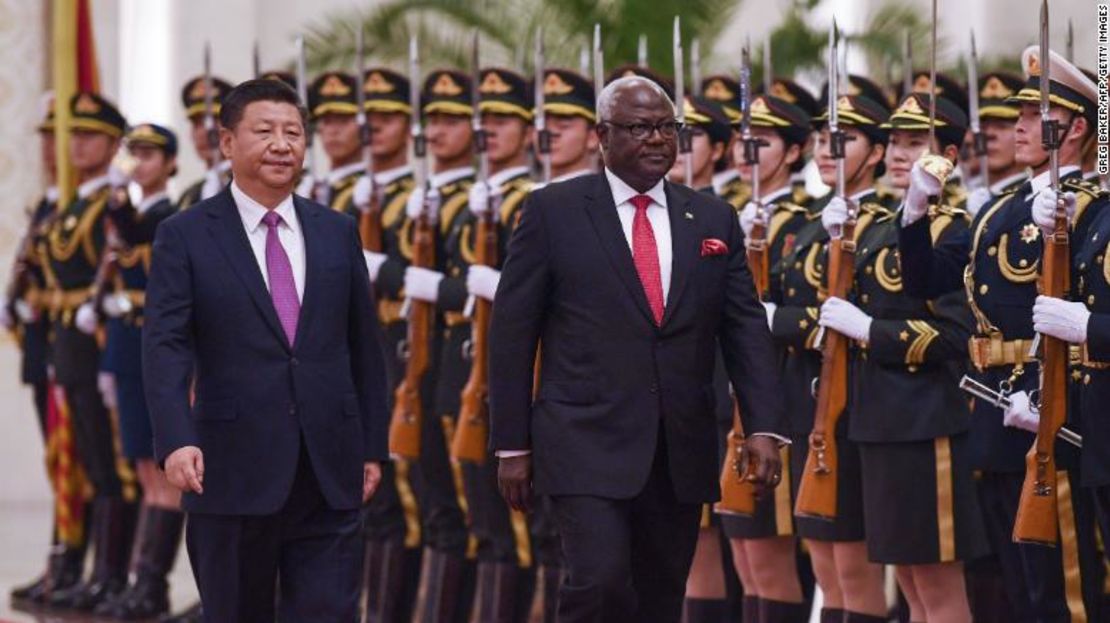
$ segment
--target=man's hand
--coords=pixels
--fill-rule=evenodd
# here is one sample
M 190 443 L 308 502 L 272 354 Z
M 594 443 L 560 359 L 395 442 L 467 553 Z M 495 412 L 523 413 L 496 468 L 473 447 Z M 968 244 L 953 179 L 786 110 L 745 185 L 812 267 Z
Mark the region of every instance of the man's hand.
M 521 456 L 505 457 L 499 458 L 498 473 L 498 487 L 502 496 L 513 510 L 524 512 L 530 511 L 531 501 L 531 489 L 532 467 L 530 454 Z
M 362 500 L 363 504 L 367 503 L 375 493 L 381 481 L 382 473 L 380 462 L 366 462 L 364 465 L 364 478 L 362 496 Z
M 204 461 L 201 449 L 195 446 L 184 446 L 170 454 L 165 461 L 165 471 L 167 478 L 172 485 L 184 492 L 191 491 L 198 494 L 203 494 Z
M 752 435 L 747 438 L 742 446 L 741 451 L 744 455 L 741 460 L 741 465 L 748 465 L 749 469 L 745 476 L 746 480 L 754 485 L 756 498 L 760 499 L 778 486 L 781 480 L 781 471 L 782 467 L 778 441 L 768 435 Z

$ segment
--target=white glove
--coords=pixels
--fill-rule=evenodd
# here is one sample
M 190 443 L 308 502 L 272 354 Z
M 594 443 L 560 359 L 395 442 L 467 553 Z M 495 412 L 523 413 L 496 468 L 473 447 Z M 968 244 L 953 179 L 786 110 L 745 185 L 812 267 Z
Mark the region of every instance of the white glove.
M 116 380 L 114 374 L 106 372 L 99 372 L 97 380 L 97 386 L 103 400 L 104 406 L 111 410 L 117 410 L 118 406 L 118 397 L 116 384 Z
M 1055 229 L 1055 221 L 1057 197 L 1057 192 L 1046 186 L 1038 193 L 1033 202 L 1032 209 L 1033 220 L 1041 229 L 1046 236 L 1052 234 Z M 1070 191 L 1061 195 L 1066 207 L 1066 212 L 1069 223 L 1073 217 L 1076 209 L 1076 195 Z
M 758 207 L 756 203 L 749 201 L 744 206 L 739 215 L 739 222 L 746 239 L 750 238 L 751 233 L 758 216 Z
M 474 215 L 479 216 L 483 215 L 492 208 L 491 200 L 500 193 L 491 190 L 488 184 L 479 181 L 473 184 L 469 190 L 468 199 L 468 205 L 469 209 Z
M 107 176 L 109 185 L 113 188 L 125 188 L 130 184 L 131 180 L 130 176 L 120 168 L 114 165 L 111 165 L 108 170 Z
M 1039 425 L 1039 413 L 1032 408 L 1028 394 L 1024 391 L 1019 391 L 1009 395 L 1010 405 L 1004 413 L 1003 420 L 1005 426 L 1021 429 L 1033 433 L 1037 433 Z
M 424 188 L 414 188 L 408 197 L 406 204 L 406 214 L 408 218 L 414 220 L 420 217 L 424 211 L 426 195 Z M 428 210 L 428 215 L 434 217 L 435 210 Z
M 928 208 L 928 200 L 930 196 L 939 196 L 942 188 L 940 180 L 926 171 L 919 159 L 913 166 L 910 173 L 910 185 L 905 194 L 903 205 L 902 224 L 909 225 L 926 215 Z
M 364 250 L 363 253 L 366 266 L 372 283 L 376 282 L 382 266 L 388 259 L 388 255 Z
M 132 307 L 131 302 L 124 293 L 113 293 L 104 297 L 102 305 L 103 312 L 110 318 L 118 318 L 125 315 L 131 311 Z
M 222 180 L 218 169 L 214 167 L 207 170 L 205 174 L 200 197 L 202 200 L 210 198 L 219 193 L 222 187 Z
M 314 177 L 311 173 L 307 172 L 303 174 L 301 179 L 296 188 L 295 193 L 300 196 L 316 201 L 315 194 L 316 181 Z
M 1036 332 L 1045 334 L 1070 343 L 1081 344 L 1087 341 L 1087 326 L 1091 313 L 1083 303 L 1066 301 L 1061 299 L 1041 295 L 1037 297 L 1033 309 L 1033 318 L 1034 328 Z
M 777 304 L 770 302 L 762 302 L 765 309 L 767 320 L 769 330 L 773 330 L 774 315 L 777 309 Z
M 27 324 L 37 321 L 40 316 L 33 306 L 22 299 L 17 299 L 13 306 L 18 317 L 22 323 Z
M 407 296 L 413 299 L 432 303 L 436 302 L 438 295 L 438 287 L 445 275 L 440 272 L 410 265 L 406 270 L 404 280 L 404 289 Z
M 821 218 L 822 224 L 831 237 L 836 238 L 840 237 L 842 225 L 847 221 L 848 213 L 848 206 L 846 201 L 841 197 L 837 196 L 833 196 L 823 210 Z
M 868 341 L 872 322 L 872 318 L 854 305 L 840 298 L 831 297 L 820 307 L 819 325 L 835 331 L 858 341 Z
M 991 200 L 992 194 L 988 188 L 984 187 L 980 187 L 969 193 L 966 203 L 966 209 L 973 219 L 983 207 Z
M 360 210 L 368 210 L 371 201 L 372 185 L 370 178 L 366 175 L 362 175 L 356 182 L 352 192 L 352 199 L 355 206 Z
M 490 267 L 482 265 L 471 265 L 468 269 L 467 277 L 466 281 L 469 294 L 493 302 L 501 273 L 500 271 Z
M 78 309 L 75 316 L 75 325 L 79 331 L 88 335 L 94 334 L 96 330 L 98 322 L 97 314 L 92 303 L 88 302 L 81 305 Z

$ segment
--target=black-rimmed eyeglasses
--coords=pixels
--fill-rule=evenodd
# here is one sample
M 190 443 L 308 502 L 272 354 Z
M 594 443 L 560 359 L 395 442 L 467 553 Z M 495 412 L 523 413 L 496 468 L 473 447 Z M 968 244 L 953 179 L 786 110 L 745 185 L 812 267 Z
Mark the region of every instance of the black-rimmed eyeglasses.
M 684 125 L 674 120 L 665 120 L 654 124 L 641 122 L 633 123 L 622 123 L 610 121 L 603 121 L 602 123 L 612 126 L 621 128 L 627 131 L 631 137 L 637 140 L 644 140 L 648 138 L 656 131 L 664 138 L 674 138 Z

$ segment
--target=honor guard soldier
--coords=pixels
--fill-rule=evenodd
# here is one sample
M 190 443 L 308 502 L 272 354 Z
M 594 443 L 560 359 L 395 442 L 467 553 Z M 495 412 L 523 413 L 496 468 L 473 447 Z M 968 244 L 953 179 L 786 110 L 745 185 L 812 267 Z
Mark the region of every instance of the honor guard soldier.
M 290 72 L 282 70 L 271 70 L 263 72 L 259 75 L 259 79 L 268 79 L 282 82 L 295 91 L 297 91 L 298 87 L 296 76 Z
M 536 576 L 527 515 L 510 509 L 496 487 L 497 460 L 486 453 L 488 438 L 482 381 L 488 360 L 477 355 L 486 353 L 486 328 L 477 325 L 489 319 L 474 311 L 469 358 L 472 366 L 482 367 L 472 373 L 461 395 L 461 406 L 451 454 L 462 465 L 471 530 L 477 542 L 478 576 L 473 621 L 521 621 L 527 616 Z M 533 139 L 533 100 L 531 85 L 523 76 L 502 68 L 481 69 L 478 87 L 479 106 L 485 151 L 478 156 L 487 160 L 488 180 L 477 180 L 470 189 L 468 202 L 471 218 L 464 224 L 460 236 L 461 251 L 469 266 L 465 280 L 469 296 L 492 302 L 510 237 L 519 220 L 521 209 L 532 185 L 529 155 Z M 488 236 L 496 236 L 492 245 Z
M 43 169 L 48 185 L 43 196 L 30 213 L 26 231 L 17 248 L 3 309 L 4 326 L 13 332 L 21 347 L 21 382 L 31 387 L 37 416 L 45 447 L 49 447 L 50 431 L 47 414 L 50 387 L 47 368 L 49 320 L 44 306 L 46 281 L 40 258 L 36 252 L 46 236 L 58 206 L 58 190 L 56 185 L 55 122 L 53 96 L 49 95 L 47 114 L 38 127 Z M 76 516 L 62 517 L 56 513 L 51 522 L 51 548 L 46 571 L 31 583 L 14 588 L 11 592 L 12 604 L 43 605 L 52 591 L 64 590 L 80 580 L 84 559 L 86 540 L 82 513 L 78 512 Z M 57 505 L 65 503 L 57 484 L 51 482 Z
M 122 620 L 141 620 L 166 613 L 169 608 L 167 576 L 173 567 L 185 519 L 180 507 L 180 492 L 170 485 L 154 461 L 152 426 L 144 395 L 141 359 L 143 312 L 152 241 L 158 224 L 177 211 L 166 191 L 168 181 L 176 172 L 177 138 L 171 130 L 155 124 L 140 124 L 131 129 L 125 137 L 126 147 L 135 165 L 129 176 L 115 179 L 107 207 L 106 272 L 102 272 L 93 292 L 93 306 L 100 318 L 106 318 L 106 343 L 100 367 L 114 380 L 105 390 L 105 403 L 115 406 L 124 456 L 134 463 L 144 497 L 134 543 L 130 585 L 116 598 L 98 605 L 95 614 Z M 139 185 L 143 199 L 134 207 L 127 196 L 127 181 Z
M 1027 178 L 1025 166 L 1015 160 L 1014 128 L 1020 108 L 1007 100 L 1025 85 L 1021 77 L 1005 72 L 990 72 L 979 79 L 979 115 L 982 133 L 986 136 L 987 171 L 977 171 L 982 182 L 990 182 L 969 193 L 966 209 L 971 217 L 975 217 L 980 209 L 992 199 L 1016 190 Z M 971 158 L 973 162 L 979 159 Z
M 726 154 L 726 166 L 713 175 L 713 186 L 715 194 L 738 210 L 743 206 L 749 192 L 745 183 L 741 179 L 734 154 L 735 142 L 731 141 Z M 720 104 L 732 125 L 740 121 L 740 86 L 734 78 L 723 75 L 713 75 L 703 79 L 701 96 Z
M 828 236 L 819 215 L 832 201 L 843 202 L 833 191 L 812 203 L 810 220 L 798 230 L 792 249 L 785 253 L 772 284 L 768 316 L 774 337 L 785 349 L 782 374 L 787 417 L 791 432 L 790 469 L 793 491 L 797 492 L 806 467 L 810 433 L 814 427 L 817 404 L 812 387 L 822 368 L 818 326 L 819 308 L 828 295 Z M 809 550 L 816 579 L 825 598 L 821 621 L 885 621 L 886 609 L 882 566 L 869 562 L 865 540 L 859 448 L 847 438 L 852 413 L 844 412 L 834 432 L 838 445 L 836 515 L 833 521 L 795 514 L 795 529 Z M 874 189 L 876 179 L 883 174 L 887 131 L 881 127 L 890 114 L 883 102 L 881 89 L 853 76 L 847 92 L 836 99 L 840 130 L 845 133 L 845 197 L 857 204 L 859 212 L 854 234 L 857 241 L 877 219 L 891 214 Z M 835 186 L 837 165 L 832 155 L 827 111 L 812 120 L 817 134 L 814 157 L 822 179 L 828 186 Z
M 782 276 L 779 267 L 784 256 L 792 252 L 798 231 L 812 220 L 809 210 L 793 201 L 792 176 L 805 165 L 805 153 L 812 129 L 810 116 L 805 110 L 773 95 L 762 94 L 753 98 L 750 107 L 750 139 L 759 142 L 755 167 L 742 160 L 739 166 L 741 177 L 751 182 L 758 171 L 759 205 L 751 198 L 740 212 L 740 223 L 747 240 L 753 241 L 753 230 L 758 220 L 762 229 L 763 245 L 767 247 L 766 260 L 771 283 Z M 808 610 L 797 568 L 797 545 L 793 516 L 793 496 L 789 476 L 786 472 L 783 483 L 768 497 L 757 501 L 753 515 L 721 514 L 721 522 L 731 547 L 733 561 L 744 588 L 744 616 L 761 613 L 759 621 L 792 621 L 804 618 Z M 733 413 L 729 407 L 723 419 L 719 418 L 719 436 L 726 439 L 733 424 Z M 794 450 L 788 446 L 782 449 L 784 469 L 790 465 L 789 456 Z M 771 293 L 765 290 L 759 294 L 770 305 Z M 731 398 L 726 394 L 723 399 L 726 406 L 731 407 Z M 754 272 L 763 269 L 753 264 L 748 267 Z M 785 356 L 785 347 L 779 342 L 780 355 Z
M 205 165 L 205 176 L 187 187 L 178 198 L 178 209 L 186 209 L 195 203 L 215 195 L 226 181 L 230 173 L 230 165 L 220 157 L 217 145 L 211 144 L 207 118 L 217 125 L 221 99 L 232 88 L 231 84 L 220 78 L 210 77 L 212 94 L 210 100 L 206 100 L 207 83 L 205 76 L 199 76 L 187 81 L 181 92 L 182 103 L 191 129 L 190 136 L 195 152 Z M 206 101 L 211 101 L 210 111 Z
M 1078 413 L 1078 427 L 1083 433 L 1083 448 L 1081 454 L 1082 485 L 1093 491 L 1099 516 L 1103 548 L 1110 538 L 1110 441 L 1102 424 L 1110 391 L 1110 245 L 1110 210 L 1106 208 L 1110 195 L 1095 182 L 1086 179 L 1081 182 L 1071 182 L 1061 194 L 1046 189 L 1034 200 L 1033 217 L 1042 230 L 1042 236 L 1051 236 L 1056 227 L 1057 201 L 1062 199 L 1070 220 L 1086 204 L 1086 211 L 1098 211 L 1084 237 L 1071 237 L 1072 260 L 1071 275 L 1072 293 L 1068 300 L 1044 296 L 1038 297 L 1033 308 L 1034 329 L 1038 332 L 1069 342 L 1073 352 L 1078 351 L 1079 367 L 1072 372 L 1072 380 L 1079 379 L 1078 392 L 1073 393 Z M 1065 152 L 1075 150 L 1075 140 L 1083 147 L 1092 139 L 1092 129 L 1097 127 L 1097 83 L 1084 72 L 1084 79 L 1053 64 L 1050 79 L 1063 81 L 1074 92 L 1067 100 L 1082 107 L 1072 121 L 1072 125 L 1083 124 L 1085 128 L 1068 132 L 1061 147 L 1061 163 Z M 1061 176 L 1067 167 L 1061 166 Z
M 110 165 L 118 149 L 127 123 L 114 105 L 98 95 L 80 91 L 69 102 L 71 117 L 70 156 L 79 184 L 75 197 L 69 198 L 61 208 L 39 250 L 46 275 L 52 336 L 51 357 L 56 383 L 63 389 L 71 414 L 78 457 L 94 492 L 91 504 L 91 539 L 95 554 L 92 574 L 83 582 L 63 591 L 51 592 L 49 605 L 62 609 L 89 611 L 122 591 L 126 587 L 129 555 L 135 522 L 139 492 L 131 467 L 118 453 L 119 442 L 114 422 L 98 391 L 98 379 L 100 351 L 96 338 L 97 318 L 88 300 L 102 262 L 105 245 L 105 212 L 110 192 Z
M 719 165 L 723 166 L 726 161 L 726 154 L 732 138 L 732 131 L 729 119 L 723 107 L 718 103 L 708 99 L 696 96 L 687 96 L 684 103 L 686 119 L 686 128 L 691 132 L 691 152 L 687 154 L 680 154 L 668 175 L 668 179 L 673 183 L 685 184 L 686 158 L 691 160 L 692 177 L 690 181 L 695 189 L 712 195 L 716 194 L 713 185 L 714 175 Z
M 1025 474 L 1025 456 L 1033 444 L 1037 423 L 1029 408 L 1028 394 L 1038 387 L 1039 363 L 1030 351 L 1035 333 L 1030 312 L 1037 297 L 1043 238 L 1031 212 L 1039 193 L 1050 184 L 1049 155 L 1042 145 L 1039 111 L 1040 61 L 1036 48 L 1029 48 L 1022 59 L 1028 78 L 1025 87 L 1007 101 L 1021 106 L 1015 126 L 1016 159 L 1021 165 L 1030 167 L 1034 176 L 1015 191 L 993 200 L 979 211 L 968 235 L 932 242 L 928 219 L 920 218 L 901 225 L 899 247 L 904 289 L 909 296 L 934 298 L 952 290 L 965 290 L 978 326 L 969 344 L 973 380 L 1009 399 L 1010 408 L 1002 408 L 985 399 L 974 400 L 969 441 L 973 468 L 980 472 L 980 496 L 989 539 L 1000 559 L 1009 599 L 1017 616 L 1033 620 L 1080 620 L 1092 615 L 1094 556 L 1092 505 L 1087 491 L 1069 484 L 1076 475 L 1074 455 L 1058 446 L 1057 458 L 1068 471 L 1060 471 L 1059 488 L 1072 494 L 1059 499 L 1060 548 L 1013 542 L 1013 530 Z M 1053 52 L 1050 79 L 1050 116 L 1060 121 L 1067 131 L 1059 155 L 1061 187 L 1077 192 L 1078 201 L 1072 217 L 1072 240 L 1085 240 L 1101 206 L 1086 192 L 1079 173 L 1080 143 L 1091 122 L 1085 119 L 1093 103 L 1074 87 L 1077 70 Z
M 632 64 L 624 64 L 613 69 L 606 77 L 605 83 L 607 84 L 619 78 L 631 76 L 640 76 L 648 79 L 654 82 L 663 88 L 667 95 L 673 99 L 675 95 L 675 89 L 673 81 L 665 77 L 651 68 L 644 66 Z
M 547 183 L 556 183 L 594 172 L 594 162 L 599 147 L 595 131 L 596 117 L 594 109 L 596 97 L 593 84 L 585 77 L 578 73 L 567 69 L 551 68 L 544 71 L 544 109 L 551 142 L 550 157 L 552 178 Z
M 318 184 L 313 178 L 308 180 L 306 188 L 315 188 L 317 202 L 353 216 L 357 214 L 353 200 L 354 185 L 365 168 L 359 136 L 359 126 L 356 120 L 358 83 L 354 77 L 344 72 L 332 71 L 318 76 L 308 88 L 308 106 L 318 137 L 329 160 L 330 171 Z M 308 172 L 304 176 L 309 179 L 318 172 Z
M 958 385 L 964 369 L 967 340 L 975 324 L 961 292 L 950 292 L 931 300 L 905 295 L 898 256 L 898 215 L 887 215 L 876 220 L 859 240 L 852 301 L 832 297 L 822 305 L 819 323 L 855 340 L 849 438 L 858 444 L 861 458 L 866 542 L 871 562 L 894 565 L 898 583 L 909 604 L 910 620 L 971 621 L 962 564 L 988 552 L 976 494 L 967 442 L 970 415 L 965 398 Z M 939 241 L 966 236 L 969 220 L 965 211 L 942 202 L 945 176 L 954 170 L 968 122 L 965 113 L 946 98 L 917 92 L 906 95 L 883 127 L 891 131 L 885 159 L 891 184 L 903 193 L 903 209 L 928 219 L 930 238 Z M 839 227 L 845 215 L 825 210 L 826 227 Z M 930 124 L 930 107 L 935 105 L 935 123 Z M 906 395 L 915 397 L 912 408 L 905 403 Z M 930 142 L 935 128 L 935 148 Z
M 969 109 L 969 98 L 966 88 L 958 81 L 945 73 L 937 72 L 935 78 L 935 87 L 930 89 L 930 71 L 918 71 L 914 73 L 911 92 L 929 94 L 931 90 L 939 97 L 946 99 L 963 111 L 966 117 Z M 947 179 L 941 199 L 943 204 L 962 209 L 966 207 L 968 193 L 959 168 L 957 168 Z M 899 97 L 904 97 L 904 93 L 899 93 Z
M 822 106 L 809 90 L 793 80 L 782 78 L 774 78 L 771 82 L 769 94 L 803 110 L 811 119 L 821 114 L 823 110 Z M 808 207 L 813 200 L 806 189 L 805 185 L 804 164 L 811 158 L 812 146 L 808 143 L 803 146 L 803 163 L 793 173 L 791 177 L 792 196 L 791 200 L 794 204 Z M 853 80 L 859 80 L 859 77 L 850 76 L 848 90 L 852 90 L 851 85 Z M 762 93 L 762 84 L 755 92 Z
M 408 161 L 411 110 L 409 79 L 386 68 L 376 67 L 364 71 L 359 88 L 363 90 L 365 111 L 371 131 L 369 149 L 372 160 L 373 182 L 362 174 L 355 183 L 350 198 L 354 216 L 361 219 L 366 209 L 380 221 L 381 249 L 364 249 L 367 267 L 377 295 L 378 318 L 382 331 L 390 404 L 392 409 L 394 392 L 405 372 L 407 325 L 402 315 L 404 274 L 413 257 L 413 221 L 407 217 L 405 206 L 414 186 L 413 170 Z M 406 458 L 397 457 L 390 463 L 383 466 L 382 484 L 365 509 L 364 530 L 366 545 L 365 563 L 367 623 L 381 623 L 411 619 L 419 582 L 421 547 L 421 518 L 411 477 L 412 464 Z M 431 404 L 434 376 L 425 376 L 425 404 Z
M 418 499 L 423 519 L 424 548 L 419 595 L 414 620 L 423 623 L 449 620 L 468 610 L 472 600 L 474 552 L 466 523 L 466 502 L 460 466 L 452 465 L 448 455 L 448 443 L 454 436 L 461 392 L 469 374 L 466 347 L 470 338 L 470 319 L 463 313 L 467 300 L 466 275 L 470 262 L 469 248 L 464 252 L 462 233 L 470 218 L 467 204 L 469 191 L 474 182 L 471 80 L 466 74 L 453 70 L 430 71 L 424 82 L 421 99 L 428 149 L 433 160 L 428 192 L 415 188 L 406 206 L 411 219 L 419 218 L 427 202 L 428 212 L 435 215 L 437 240 L 436 269 L 408 266 L 404 278 L 404 292 L 408 298 L 435 304 L 439 319 L 431 353 L 436 366 L 435 392 L 422 420 L 420 455 L 416 470 L 420 488 Z

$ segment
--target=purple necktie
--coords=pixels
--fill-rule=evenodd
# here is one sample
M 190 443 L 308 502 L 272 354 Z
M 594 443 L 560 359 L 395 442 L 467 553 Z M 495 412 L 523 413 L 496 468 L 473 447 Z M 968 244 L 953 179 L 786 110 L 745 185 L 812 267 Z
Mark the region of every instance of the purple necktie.
M 278 227 L 282 221 L 281 215 L 271 210 L 261 219 L 268 229 L 265 250 L 268 279 L 272 302 L 290 345 L 294 343 L 300 309 L 300 303 L 297 292 L 290 260 L 279 239 Z

